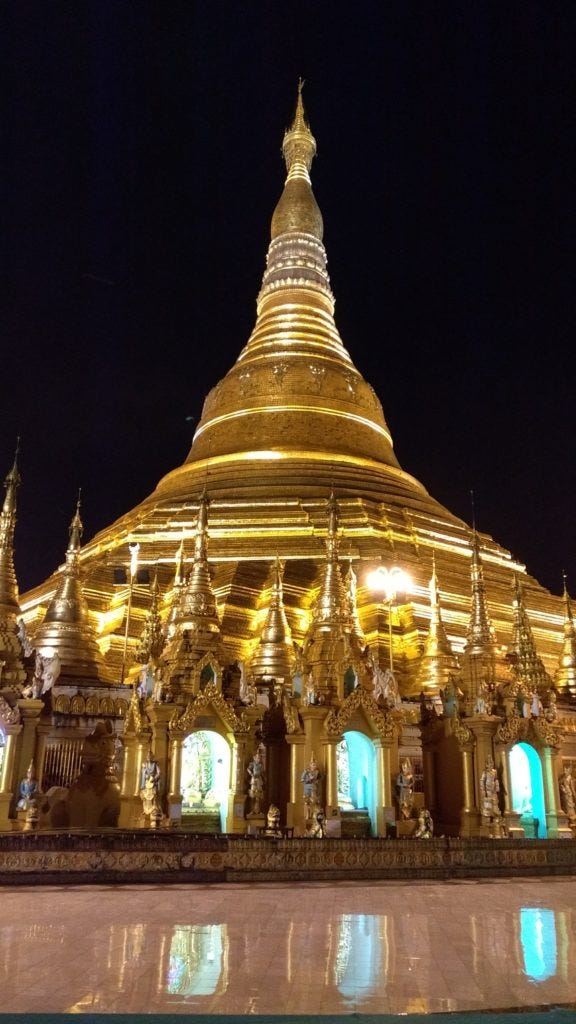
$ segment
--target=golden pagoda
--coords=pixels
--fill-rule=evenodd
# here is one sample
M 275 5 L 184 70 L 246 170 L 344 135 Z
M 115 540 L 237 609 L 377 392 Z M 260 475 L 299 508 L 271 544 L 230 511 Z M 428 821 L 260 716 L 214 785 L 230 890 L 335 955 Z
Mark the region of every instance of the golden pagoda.
M 465 820 L 465 834 L 488 828 L 478 804 L 482 762 L 500 744 L 519 742 L 527 732 L 516 725 L 516 697 L 507 691 L 506 729 L 493 710 L 512 673 L 501 669 L 509 647 L 511 671 L 522 661 L 553 675 L 561 658 L 557 695 L 568 721 L 575 690 L 571 611 L 526 573 L 525 566 L 487 535 L 482 536 L 432 498 L 423 485 L 399 465 L 380 400 L 352 362 L 336 326 L 320 210 L 310 183 L 316 143 L 305 114 L 300 86 L 295 115 L 281 146 L 288 174 L 271 222 L 271 235 L 252 333 L 233 366 L 208 394 L 187 460 L 163 477 L 152 494 L 84 546 L 72 535 L 64 569 L 21 598 L 22 614 L 33 642 L 47 642 L 62 592 L 80 576 L 107 681 L 132 686 L 123 783 L 123 824 L 139 821 L 138 771 L 151 744 L 160 765 L 164 804 L 172 821 L 209 798 L 229 771 L 219 813 L 229 832 L 259 827 L 247 781 L 248 765 L 256 763 L 265 798 L 278 806 L 291 827 L 310 829 L 299 796 L 299 780 L 318 770 L 324 788 L 312 788 L 332 821 L 342 819 L 342 808 L 368 809 L 373 832 L 382 834 L 397 810 L 393 779 L 399 764 L 435 758 L 465 779 L 443 818 L 453 828 Z M 384 602 L 368 586 L 369 573 L 388 562 L 410 577 L 409 590 Z M 127 566 L 137 545 L 140 567 L 155 574 L 153 588 L 131 572 L 128 583 L 118 582 L 117 566 Z M 454 701 L 440 724 L 426 720 L 440 709 L 432 703 L 448 685 Z M 143 662 L 155 662 L 155 696 L 137 684 Z M 206 752 L 209 732 L 225 744 L 211 763 Z M 0 565 L 0 584 L 12 594 L 8 554 Z M 366 786 L 341 793 L 361 764 Z M 194 554 L 187 578 L 184 539 L 194 534 Z M 557 728 L 550 724 L 543 742 L 558 753 Z M 522 607 L 509 593 L 514 579 L 522 580 Z M 14 526 L 9 507 L 4 528 L 10 546 Z M 549 703 L 549 687 L 536 684 L 545 710 Z M 420 787 L 414 809 L 433 797 Z M 529 615 L 533 652 L 521 615 Z M 544 719 L 529 735 L 544 737 Z M 549 829 L 558 827 L 555 804 Z

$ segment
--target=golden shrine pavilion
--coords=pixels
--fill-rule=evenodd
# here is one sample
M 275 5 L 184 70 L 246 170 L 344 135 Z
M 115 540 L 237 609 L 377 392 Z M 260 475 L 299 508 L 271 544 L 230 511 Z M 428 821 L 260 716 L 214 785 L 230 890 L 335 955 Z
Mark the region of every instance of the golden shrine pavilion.
M 226 376 L 208 394 L 187 460 L 164 477 L 149 497 L 83 546 L 80 505 L 73 516 L 64 564 L 45 582 L 19 599 L 13 560 L 19 475 L 16 461 L 8 476 L 0 527 L 0 829 L 112 825 L 245 833 L 415 836 L 426 834 L 428 812 L 438 834 L 571 836 L 576 822 L 576 792 L 570 769 L 576 754 L 576 637 L 569 597 L 553 597 L 503 548 L 447 511 L 398 463 L 380 400 L 353 364 L 336 327 L 320 212 L 309 178 L 316 147 L 299 92 L 295 116 L 282 144 L 288 175 L 275 211 L 253 333 Z M 120 796 L 104 807 L 73 789 L 104 747 L 109 753 L 105 777 Z

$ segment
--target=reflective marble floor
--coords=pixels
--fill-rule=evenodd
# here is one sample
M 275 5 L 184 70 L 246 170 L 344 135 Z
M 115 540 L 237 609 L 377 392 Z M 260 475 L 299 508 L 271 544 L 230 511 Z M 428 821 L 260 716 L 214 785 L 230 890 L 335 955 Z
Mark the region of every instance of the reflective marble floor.
M 103 887 L 4 889 L 0 897 L 0 999 L 2 1012 L 129 1012 L 298 1014 L 397 1013 L 576 1005 L 576 878 L 440 883 L 377 882 L 192 886 Z

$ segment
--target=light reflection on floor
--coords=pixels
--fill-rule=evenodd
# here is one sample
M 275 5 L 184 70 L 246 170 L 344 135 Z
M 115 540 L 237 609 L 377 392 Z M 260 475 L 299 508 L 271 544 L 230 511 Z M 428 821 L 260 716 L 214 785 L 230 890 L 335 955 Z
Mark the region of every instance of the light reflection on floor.
M 0 926 L 0 1011 L 251 1013 L 407 1013 L 576 1004 L 576 878 L 457 883 L 338 883 L 140 887 L 3 890 Z

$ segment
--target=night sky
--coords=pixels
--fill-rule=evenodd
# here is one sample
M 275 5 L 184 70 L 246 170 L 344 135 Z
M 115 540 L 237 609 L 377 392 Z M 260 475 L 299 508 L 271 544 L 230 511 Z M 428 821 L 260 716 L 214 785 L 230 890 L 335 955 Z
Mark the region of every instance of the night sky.
M 5 0 L 0 10 L 2 322 L 0 420 L 0 473 L 7 472 L 20 433 L 22 482 L 15 561 L 22 591 L 42 580 L 62 561 L 78 486 L 82 485 L 85 540 L 150 494 L 159 478 L 186 458 L 205 394 L 229 369 L 251 332 L 269 235 L 270 218 L 284 181 L 281 137 L 292 116 L 299 74 L 307 80 L 303 97 L 318 146 L 312 182 L 322 212 L 339 331 L 357 366 L 381 398 L 401 465 L 452 511 L 470 521 L 469 489 L 475 490 L 478 526 L 512 551 L 542 583 L 559 593 L 563 568 L 576 592 L 574 418 L 576 5 L 552 0 L 512 2 L 229 2 Z

